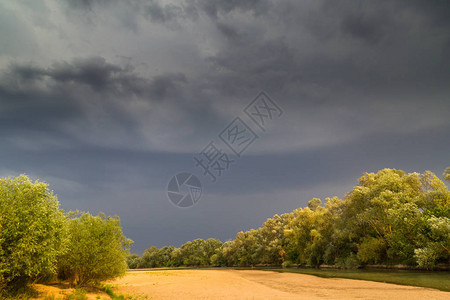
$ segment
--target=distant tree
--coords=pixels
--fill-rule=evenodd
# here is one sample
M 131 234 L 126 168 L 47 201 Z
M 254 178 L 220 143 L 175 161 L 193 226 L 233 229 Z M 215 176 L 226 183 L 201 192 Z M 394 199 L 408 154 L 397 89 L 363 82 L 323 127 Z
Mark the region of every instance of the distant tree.
M 284 233 L 290 220 L 290 214 L 284 214 L 280 216 L 275 214 L 272 218 L 268 218 L 261 228 L 258 231 L 258 236 L 257 243 L 258 241 L 257 257 L 256 259 L 258 264 L 266 264 L 279 265 L 283 262 L 286 257 L 286 253 L 283 248 L 285 239 Z
M 139 268 L 146 268 L 163 267 L 176 266 L 175 260 L 173 258 L 172 254 L 175 249 L 174 246 L 165 246 L 159 249 L 155 246 L 153 246 L 145 250 L 140 263 Z
M 318 265 L 323 263 L 326 248 L 330 240 L 332 233 L 332 229 L 334 225 L 331 221 L 330 213 L 326 207 L 319 206 L 320 200 L 316 198 L 309 202 L 309 204 L 307 208 L 295 210 L 289 225 L 291 232 L 289 244 L 290 254 L 294 261 L 301 264 Z M 293 253 L 296 253 L 296 257 L 292 257 Z
M 180 248 L 174 248 L 174 249 L 171 254 L 171 266 L 176 266 L 174 267 L 182 266 L 183 264 L 183 260 L 182 253 Z
M 84 285 L 114 278 L 124 274 L 127 268 L 126 260 L 129 253 L 129 247 L 132 242 L 123 235 L 120 220 L 117 216 L 113 217 L 106 217 L 102 212 L 97 216 L 93 216 L 88 213 L 83 213 L 78 217 L 75 216 L 80 213 L 70 213 L 68 218 L 69 238 L 69 245 L 67 253 L 60 258 L 59 263 L 59 274 L 61 278 L 69 280 L 74 285 Z
M 158 261 L 157 263 L 159 267 L 166 267 L 173 266 L 174 262 L 172 259 L 172 253 L 175 249 L 175 247 L 173 246 L 165 246 L 161 248 L 160 248 L 158 252 Z
M 180 254 L 182 258 L 182 264 L 186 266 L 206 266 L 211 265 L 211 258 L 215 253 L 216 249 L 220 248 L 222 244 L 219 240 L 213 239 L 204 240 L 202 239 L 195 239 L 197 240 L 190 241 L 184 244 L 180 248 Z
M 223 243 L 219 240 L 217 239 L 211 238 L 206 240 L 204 246 L 203 250 L 205 254 L 205 257 L 207 257 L 207 260 L 205 259 L 206 264 L 204 265 L 212 265 L 212 256 L 216 253 L 218 249 L 220 249 Z
M 143 256 L 143 261 L 152 266 L 164 266 L 170 256 L 169 264 L 173 266 L 197 266 L 201 265 L 228 266 L 253 266 L 259 264 L 267 264 L 288 266 L 294 263 L 316 266 L 324 264 L 353 268 L 367 264 L 406 264 L 429 268 L 439 264 L 450 264 L 450 193 L 444 183 L 432 172 L 406 174 L 402 170 L 384 169 L 374 173 L 365 173 L 359 180 L 359 184 L 342 200 L 337 197 L 326 198 L 324 206 L 319 198 L 313 198 L 305 208 L 299 208 L 290 213 L 269 217 L 260 228 L 238 232 L 234 240 L 223 243 L 213 239 L 206 240 L 199 239 L 187 242 L 179 248 L 161 249 L 154 247 L 147 249 Z M 444 174 L 450 173 L 449 167 Z
M 25 174 L 18 177 L 0 178 L 0 284 L 9 288 L 16 288 L 38 278 L 55 272 L 56 268 L 57 257 L 64 251 L 66 227 L 65 218 L 56 197 L 48 188 L 47 184 L 38 181 L 32 182 Z
M 146 268 L 150 268 L 159 267 L 159 260 L 158 256 L 159 254 L 159 250 L 156 246 L 152 246 L 152 247 L 145 250 L 142 256 L 142 261 L 140 267 Z
M 235 262 L 233 254 L 234 250 L 233 245 L 234 245 L 234 241 L 225 241 L 220 248 L 216 249 L 215 253 L 211 257 L 211 265 L 216 266 L 222 266 L 222 267 L 235 265 Z
M 138 256 L 140 255 L 134 254 L 130 254 L 132 255 L 128 255 L 126 260 L 128 268 L 131 269 L 135 269 L 139 268 L 142 264 L 142 259 Z
M 234 265 L 243 266 L 253 266 L 259 263 L 259 257 L 261 253 L 262 244 L 261 243 L 259 230 L 252 229 L 249 231 L 242 231 L 237 234 L 235 240 L 231 245 L 232 259 L 234 261 Z

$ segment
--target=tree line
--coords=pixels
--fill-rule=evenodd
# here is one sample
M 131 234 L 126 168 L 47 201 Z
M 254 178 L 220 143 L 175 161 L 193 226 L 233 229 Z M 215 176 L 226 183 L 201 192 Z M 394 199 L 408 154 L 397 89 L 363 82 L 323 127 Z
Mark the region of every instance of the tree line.
M 342 200 L 337 197 L 326 198 L 324 202 L 314 197 L 305 208 L 300 208 L 286 214 L 276 215 L 264 222 L 260 228 L 239 232 L 234 239 L 223 243 L 216 239 L 197 239 L 186 243 L 179 248 L 168 246 L 160 248 L 152 247 L 144 251 L 142 257 L 134 254 L 127 257 L 128 268 L 140 268 L 194 266 L 239 266 L 276 265 L 289 266 L 293 264 L 314 266 L 327 265 L 349 268 L 373 264 L 383 264 L 392 265 L 401 264 L 423 268 L 432 268 L 438 265 L 450 266 L 450 194 L 445 184 L 431 172 L 406 174 L 403 170 L 384 169 L 376 173 L 366 173 L 359 179 L 359 183 Z M 450 167 L 443 174 L 445 179 L 450 180 Z
M 29 283 L 56 279 L 67 280 L 74 286 L 94 284 L 124 274 L 127 268 L 126 259 L 129 253 L 129 247 L 132 242 L 123 235 L 119 217 L 108 217 L 101 213 L 95 217 L 89 213 L 75 212 L 65 213 L 60 207 L 56 197 L 48 188 L 47 184 L 38 181 L 32 182 L 25 174 L 17 177 L 0 178 L 0 299 L 15 297 L 26 292 Z

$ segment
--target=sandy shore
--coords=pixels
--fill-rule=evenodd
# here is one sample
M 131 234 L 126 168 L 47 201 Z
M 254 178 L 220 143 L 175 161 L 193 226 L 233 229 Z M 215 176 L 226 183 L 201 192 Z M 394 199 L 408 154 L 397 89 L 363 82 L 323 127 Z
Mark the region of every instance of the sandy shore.
M 160 299 L 409 299 L 450 299 L 450 293 L 432 289 L 349 279 L 323 278 L 302 274 L 282 273 L 254 270 L 169 270 L 165 271 L 139 271 L 127 273 L 127 275 L 110 283 L 117 285 L 117 291 L 121 293 L 140 295 L 147 295 L 155 300 Z

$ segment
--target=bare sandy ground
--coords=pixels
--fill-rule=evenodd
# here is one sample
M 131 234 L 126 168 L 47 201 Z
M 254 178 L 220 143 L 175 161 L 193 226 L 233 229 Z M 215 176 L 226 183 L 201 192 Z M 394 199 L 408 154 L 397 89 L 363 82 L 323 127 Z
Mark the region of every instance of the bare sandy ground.
M 119 293 L 139 295 L 148 295 L 150 299 L 282 299 L 401 299 L 450 299 L 450 293 L 432 289 L 358 280 L 327 278 L 323 278 L 302 274 L 282 273 L 254 270 L 169 270 L 165 271 L 140 271 L 130 272 L 125 276 L 111 282 Z

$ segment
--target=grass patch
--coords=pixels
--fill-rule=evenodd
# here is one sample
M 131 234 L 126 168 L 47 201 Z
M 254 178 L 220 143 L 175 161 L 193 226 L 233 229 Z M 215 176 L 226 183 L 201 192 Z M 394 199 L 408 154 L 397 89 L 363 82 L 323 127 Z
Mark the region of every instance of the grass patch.
M 372 281 L 390 283 L 404 285 L 432 288 L 444 291 L 450 292 L 450 272 L 446 271 L 429 271 L 379 270 L 351 270 L 329 269 L 316 269 L 294 268 L 260 268 L 264 270 L 280 272 L 298 273 L 317 276 L 327 278 L 341 278 Z
M 87 294 L 86 290 L 85 290 L 81 288 L 77 288 L 79 289 L 75 289 L 75 291 L 71 294 L 67 296 L 67 300 L 87 300 Z
M 119 295 L 114 292 L 113 287 L 109 284 L 105 284 L 107 285 L 103 285 L 101 288 L 102 291 L 109 295 L 112 300 L 141 300 L 148 299 L 148 297 L 146 296 L 135 296 L 119 294 Z
M 32 286 L 28 285 L 25 285 L 25 286 L 14 289 L 7 290 L 0 293 L 0 299 L 11 300 L 24 300 L 39 296 L 38 295 L 38 293 Z

